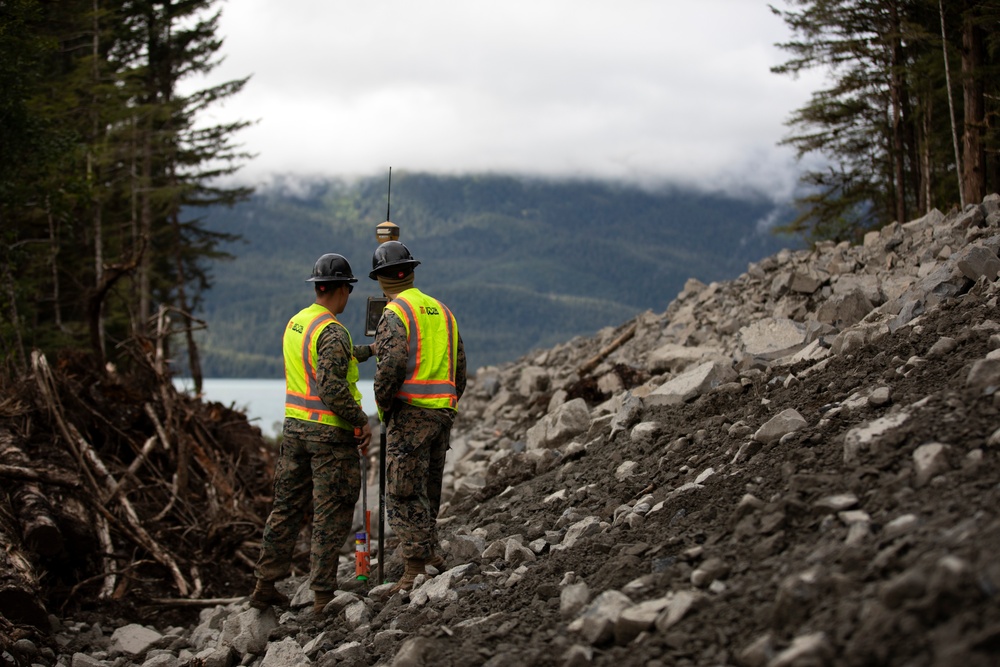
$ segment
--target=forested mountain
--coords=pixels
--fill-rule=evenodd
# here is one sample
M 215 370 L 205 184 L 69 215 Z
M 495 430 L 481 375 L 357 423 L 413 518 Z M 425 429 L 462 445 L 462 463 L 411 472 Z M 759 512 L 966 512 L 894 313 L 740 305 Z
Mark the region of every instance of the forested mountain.
M 207 348 L 205 375 L 280 377 L 279 339 L 282 321 L 309 297 L 301 281 L 320 252 L 335 249 L 349 256 L 363 275 L 374 244 L 373 226 L 385 219 L 384 179 L 286 184 L 257 192 L 219 178 L 236 173 L 249 158 L 236 137 L 249 121 L 213 125 L 203 112 L 241 92 L 246 77 L 183 93 L 182 80 L 212 71 L 223 57 L 218 0 L 107 2 L 18 0 L 0 10 L 0 315 L 0 363 L 15 373 L 27 372 L 32 352 L 89 354 L 97 365 L 128 366 L 136 355 L 173 358 L 176 371 L 203 376 L 195 334 Z M 749 262 L 788 244 L 756 229 L 765 218 L 808 240 L 860 240 L 866 232 L 937 209 L 944 211 L 977 201 L 1000 185 L 1000 0 L 876 0 L 791 0 L 773 8 L 791 30 L 792 40 L 779 45 L 790 58 L 771 71 L 792 76 L 813 68 L 826 71 L 826 86 L 790 115 L 785 143 L 804 158 L 794 210 L 776 212 L 766 197 L 716 196 L 676 190 L 652 191 L 587 181 L 546 182 L 492 175 L 448 177 L 407 174 L 394 180 L 392 217 L 421 261 L 417 283 L 453 306 L 461 323 L 473 366 L 511 359 L 530 350 L 622 321 L 640 309 L 662 310 L 690 276 L 706 281 L 736 276 Z M 359 337 L 364 297 L 375 292 L 374 283 L 363 282 L 344 318 Z M 223 248 L 236 260 L 218 263 Z
M 791 238 L 774 236 L 762 221 L 791 217 L 766 198 L 726 196 L 667 188 L 655 191 L 606 182 L 537 180 L 496 175 L 444 176 L 393 172 L 389 216 L 401 229 L 401 239 L 421 263 L 416 272 L 416 286 L 448 303 L 458 317 L 471 368 L 514 360 L 531 351 L 626 320 L 641 310 L 663 311 L 690 277 L 707 282 L 735 277 L 746 270 L 747 264 L 797 243 Z M 215 232 L 241 235 L 242 241 L 225 248 L 234 258 L 212 265 L 213 289 L 206 294 L 200 317 L 209 323 L 200 345 L 206 377 L 282 377 L 280 342 L 286 319 L 313 299 L 307 279 L 316 258 L 327 251 L 347 256 L 359 281 L 342 318 L 357 342 L 367 342 L 362 328 L 366 297 L 378 294 L 377 283 L 368 278 L 377 225 L 386 219 L 388 180 L 384 175 L 350 183 L 337 180 L 282 183 L 260 189 L 251 199 L 232 208 L 210 209 L 204 223 Z M 374 371 L 362 365 L 363 377 Z

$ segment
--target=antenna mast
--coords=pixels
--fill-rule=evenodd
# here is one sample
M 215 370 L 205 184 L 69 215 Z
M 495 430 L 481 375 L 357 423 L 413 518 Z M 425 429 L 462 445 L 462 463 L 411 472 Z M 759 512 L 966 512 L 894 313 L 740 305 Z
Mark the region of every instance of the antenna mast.
M 376 239 L 380 244 L 390 240 L 394 241 L 399 239 L 399 227 L 390 221 L 391 193 L 391 166 L 389 169 L 389 180 L 387 196 L 387 212 L 385 221 L 376 226 Z

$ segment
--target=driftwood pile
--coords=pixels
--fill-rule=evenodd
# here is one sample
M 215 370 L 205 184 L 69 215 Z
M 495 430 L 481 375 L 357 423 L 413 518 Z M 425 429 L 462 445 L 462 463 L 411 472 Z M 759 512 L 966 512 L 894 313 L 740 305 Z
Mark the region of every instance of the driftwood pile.
M 127 370 L 99 366 L 84 355 L 69 354 L 50 363 L 40 352 L 33 353 L 30 373 L 0 375 L 0 551 L 0 618 L 16 626 L 48 631 L 49 617 L 109 605 L 177 607 L 211 604 L 246 595 L 265 517 L 269 508 L 275 452 L 240 411 L 178 393 L 159 363 L 139 350 Z

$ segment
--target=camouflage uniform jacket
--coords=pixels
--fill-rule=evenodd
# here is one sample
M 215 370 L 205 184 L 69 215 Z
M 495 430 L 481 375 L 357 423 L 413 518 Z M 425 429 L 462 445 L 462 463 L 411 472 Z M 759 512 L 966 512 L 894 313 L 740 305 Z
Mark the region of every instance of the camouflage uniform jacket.
M 372 345 L 356 345 L 350 350 L 345 329 L 334 323 L 322 329 L 317 344 L 317 360 L 316 375 L 320 398 L 335 413 L 357 427 L 362 428 L 368 423 L 368 417 L 352 396 L 346 380 L 351 353 L 361 362 L 367 360 L 372 354 Z M 352 443 L 356 440 L 352 432 L 329 425 L 286 417 L 284 423 L 284 434 L 308 441 Z

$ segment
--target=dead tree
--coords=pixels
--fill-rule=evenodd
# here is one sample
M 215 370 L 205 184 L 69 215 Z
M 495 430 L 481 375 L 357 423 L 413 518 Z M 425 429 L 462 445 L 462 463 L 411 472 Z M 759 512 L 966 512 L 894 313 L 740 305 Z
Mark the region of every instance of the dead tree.
M 24 550 L 17 526 L 6 493 L 0 493 L 0 544 L 5 545 L 0 550 L 0 614 L 14 623 L 31 625 L 46 631 L 50 629 L 47 611 L 38 594 L 38 581 L 32 564 Z

